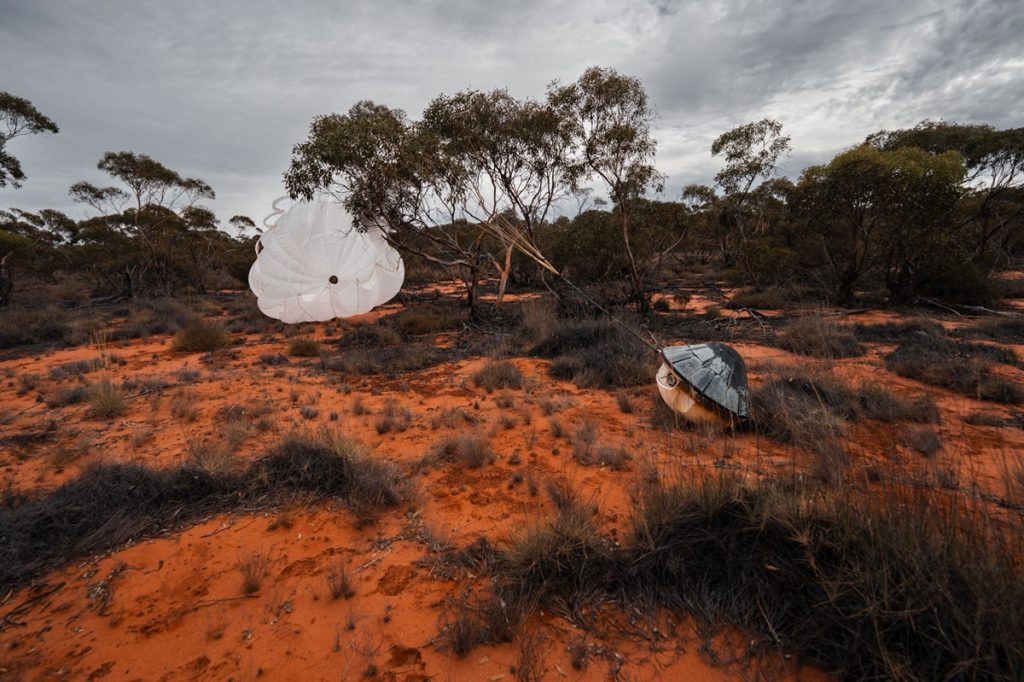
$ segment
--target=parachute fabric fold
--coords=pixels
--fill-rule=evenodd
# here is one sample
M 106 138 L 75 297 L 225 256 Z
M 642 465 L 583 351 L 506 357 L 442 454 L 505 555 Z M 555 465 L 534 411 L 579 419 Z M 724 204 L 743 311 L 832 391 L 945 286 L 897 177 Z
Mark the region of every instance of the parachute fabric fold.
M 404 279 L 404 265 L 400 256 L 386 241 L 379 229 L 374 227 L 365 232 L 357 230 L 351 217 L 341 203 L 317 200 L 294 203 L 260 238 L 257 245 L 257 258 L 249 273 L 249 284 L 263 313 L 287 323 L 321 321 L 363 314 L 393 298 L 399 291 Z

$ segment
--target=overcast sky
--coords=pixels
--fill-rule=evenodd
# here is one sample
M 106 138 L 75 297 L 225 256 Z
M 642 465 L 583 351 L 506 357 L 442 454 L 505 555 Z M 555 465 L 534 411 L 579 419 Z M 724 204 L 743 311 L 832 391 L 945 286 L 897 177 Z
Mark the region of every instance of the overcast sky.
M 658 167 L 669 177 L 664 196 L 676 199 L 685 183 L 710 182 L 719 165 L 708 153 L 712 138 L 736 125 L 769 116 L 779 119 L 792 137 L 794 155 L 784 163 L 784 173 L 795 178 L 804 166 L 822 161 L 877 129 L 910 126 L 925 118 L 989 123 L 998 127 L 1024 126 L 1024 0 L 836 0 L 618 1 L 614 0 L 508 1 L 435 0 L 422 2 L 210 0 L 106 1 L 0 0 L 0 89 L 27 98 L 60 125 L 60 135 L 18 138 L 9 145 L 29 178 L 22 189 L 0 188 L 0 207 L 61 208 L 83 218 L 87 210 L 70 204 L 66 188 L 79 179 L 105 182 L 95 165 L 105 151 L 129 150 L 150 155 L 184 175 L 201 178 L 213 185 L 218 197 L 210 205 L 224 222 L 238 212 L 260 221 L 280 194 L 292 145 L 304 139 L 314 115 L 345 111 L 356 101 L 369 98 L 418 116 L 431 97 L 464 89 L 508 88 L 515 97 L 542 97 L 550 80 L 573 81 L 588 65 L 610 66 L 642 80 L 657 111 Z

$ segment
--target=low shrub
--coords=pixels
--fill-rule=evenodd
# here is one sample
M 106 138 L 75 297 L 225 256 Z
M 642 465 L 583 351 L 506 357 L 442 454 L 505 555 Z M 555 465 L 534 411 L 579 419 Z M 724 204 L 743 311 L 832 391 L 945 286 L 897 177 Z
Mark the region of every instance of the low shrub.
M 451 428 L 457 428 L 476 423 L 477 419 L 470 412 L 463 408 L 459 407 L 447 408 L 431 416 L 430 421 L 430 427 L 435 430 L 442 427 Z
M 355 590 L 353 586 L 344 562 L 339 562 L 328 571 L 326 579 L 329 592 L 333 600 L 344 599 L 348 600 L 355 595 Z
M 885 366 L 898 375 L 945 388 L 977 399 L 1014 404 L 1024 403 L 1024 388 L 1012 380 L 999 376 L 994 370 L 995 363 L 1019 364 L 1019 360 L 1012 350 L 991 345 L 957 342 L 944 338 L 938 338 L 925 334 L 917 334 L 902 343 L 897 349 L 885 356 Z
M 230 449 L 223 442 L 199 441 L 190 441 L 186 442 L 186 462 L 188 467 L 214 475 L 219 475 L 227 473 L 233 470 L 237 462 Z
M 96 370 L 103 366 L 103 361 L 97 357 L 93 359 L 73 361 L 63 363 L 49 369 L 48 374 L 49 378 L 55 381 L 60 381 L 69 378 L 80 378 L 85 374 Z
M 921 454 L 929 457 L 935 454 L 942 446 L 942 441 L 937 432 L 933 429 L 926 427 L 913 427 L 902 430 L 902 438 L 905 445 Z
M 392 431 L 403 432 L 410 426 L 412 419 L 412 412 L 407 408 L 393 400 L 386 403 L 375 423 L 375 428 L 378 434 L 384 434 Z
M 711 629 L 727 624 L 798 655 L 841 679 L 1013 679 L 1024 673 L 1024 645 L 1016 635 L 1024 624 L 1024 583 L 1013 565 L 1016 550 L 963 521 L 965 517 L 931 494 L 912 496 L 902 490 L 883 497 L 856 498 L 846 494 L 824 495 L 770 480 L 748 483 L 732 476 L 646 489 L 636 511 L 634 535 L 628 551 L 632 588 L 656 604 L 685 610 Z
M 616 401 L 620 411 L 624 414 L 631 414 L 635 410 L 629 393 L 623 390 L 616 391 Z
M 260 552 L 252 552 L 240 557 L 236 565 L 242 577 L 242 590 L 244 594 L 249 595 L 253 594 L 259 591 L 263 577 L 265 577 L 269 561 L 269 557 L 266 553 Z
M 976 324 L 959 328 L 953 332 L 955 336 L 966 338 L 979 338 L 1009 344 L 1019 344 L 1024 343 L 1024 318 L 988 318 Z
M 532 348 L 532 354 L 542 357 L 553 358 L 548 371 L 552 378 L 571 381 L 581 388 L 628 388 L 649 382 L 656 369 L 657 363 L 652 353 L 638 340 L 612 321 L 565 320 L 547 337 Z
M 380 322 L 369 324 L 360 324 L 347 331 L 342 337 L 340 342 L 343 347 L 371 347 L 378 348 L 399 345 L 403 340 L 401 335 L 392 327 Z
M 617 606 L 629 613 L 657 613 L 660 608 L 694 620 L 708 648 L 723 631 L 741 632 L 753 658 L 769 651 L 796 655 L 801 663 L 812 665 L 839 679 L 898 679 L 918 681 L 945 679 L 1020 679 L 1024 673 L 1024 585 L 1018 564 L 1020 523 L 1012 520 L 1014 531 L 996 530 L 933 492 L 897 488 L 879 496 L 824 491 L 792 479 L 765 479 L 716 474 L 664 482 L 655 477 L 637 489 L 630 530 L 615 544 L 597 529 L 589 513 L 570 501 L 548 522 L 512 534 L 493 566 L 487 594 L 468 595 L 459 614 L 483 625 L 462 649 L 463 654 L 479 643 L 508 641 L 533 610 L 574 615 Z M 501 618 L 480 615 L 498 612 Z
M 835 390 L 823 382 L 810 379 L 803 375 L 773 381 L 753 393 L 751 399 L 751 411 L 756 427 L 768 436 L 782 442 L 791 444 L 813 456 L 811 467 L 812 473 L 820 480 L 831 483 L 841 482 L 847 460 L 845 444 L 847 429 L 847 416 L 855 414 L 856 402 L 850 394 Z
M 91 397 L 92 392 L 88 386 L 77 386 L 75 387 L 60 389 L 54 397 L 47 399 L 47 405 L 52 408 L 68 406 L 84 402 Z
M 366 375 L 397 375 L 405 372 L 422 370 L 436 365 L 443 361 L 445 355 L 433 347 L 425 345 L 407 345 L 402 347 L 360 348 L 350 350 L 336 356 L 321 355 L 321 367 L 328 371 L 339 371 L 347 374 Z
M 176 334 L 171 346 L 172 350 L 180 352 L 208 352 L 220 349 L 228 345 L 229 341 L 227 334 L 218 323 L 195 317 L 188 321 Z
M 589 465 L 593 463 L 593 458 L 598 429 L 596 421 L 590 420 L 584 420 L 577 428 L 574 433 L 571 441 L 572 449 L 572 453 L 574 460 L 583 465 Z
M 898 322 L 889 322 L 873 324 L 856 323 L 853 327 L 853 331 L 856 338 L 861 341 L 883 343 L 897 343 L 921 334 L 941 339 L 946 333 L 942 325 L 935 321 L 924 317 L 918 317 Z
M 5 308 L 0 318 L 0 348 L 11 348 L 19 346 L 44 343 L 62 345 L 71 340 L 74 334 L 67 320 L 67 315 L 57 307 L 49 307 L 38 309 L 14 307 Z
M 6 591 L 26 583 L 41 574 L 77 557 L 112 550 L 120 545 L 186 526 L 212 514 L 262 509 L 293 502 L 296 495 L 338 500 L 356 512 L 359 521 L 371 520 L 375 510 L 396 506 L 407 497 L 408 483 L 395 466 L 372 459 L 360 445 L 333 432 L 325 431 L 312 435 L 290 436 L 244 470 L 214 474 L 186 461 L 180 468 L 152 469 L 136 464 L 94 465 L 53 491 L 29 498 L 11 498 L 0 509 L 0 527 L 5 541 L 0 545 L 0 590 Z
M 511 362 L 503 360 L 487 362 L 483 367 L 473 374 L 472 378 L 475 384 L 490 393 L 497 389 L 521 389 L 523 384 L 523 376 L 519 369 Z
M 489 444 L 483 437 L 477 434 L 464 434 L 456 436 L 447 437 L 434 446 L 431 453 L 427 456 L 426 461 L 442 461 L 455 463 L 473 469 L 479 468 L 493 460 L 494 456 Z
M 318 357 L 321 346 L 320 342 L 310 337 L 295 337 L 289 343 L 288 353 L 292 356 L 297 357 Z
M 853 332 L 847 328 L 832 321 L 819 317 L 801 317 L 787 324 L 782 333 L 775 342 L 780 348 L 799 354 L 824 358 L 844 358 L 862 356 L 865 348 L 856 340 Z

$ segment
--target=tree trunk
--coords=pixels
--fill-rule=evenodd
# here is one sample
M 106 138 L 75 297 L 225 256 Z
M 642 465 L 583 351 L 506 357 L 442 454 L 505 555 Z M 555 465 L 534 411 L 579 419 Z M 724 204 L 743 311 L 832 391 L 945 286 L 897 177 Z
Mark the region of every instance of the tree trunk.
M 623 211 L 620 203 L 620 214 L 622 225 L 622 234 L 625 248 L 630 270 L 630 277 L 634 295 L 638 308 L 639 314 L 645 318 L 650 312 L 647 295 L 646 295 L 631 246 L 629 232 L 629 216 Z
M 13 291 L 13 283 L 8 261 L 11 254 L 6 254 L 0 261 L 0 307 L 5 307 L 10 305 Z

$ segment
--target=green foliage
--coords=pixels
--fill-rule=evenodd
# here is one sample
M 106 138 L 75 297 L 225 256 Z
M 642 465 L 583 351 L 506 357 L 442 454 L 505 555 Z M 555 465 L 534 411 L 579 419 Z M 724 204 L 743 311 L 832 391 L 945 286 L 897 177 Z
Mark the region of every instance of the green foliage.
M 175 293 L 187 288 L 202 291 L 216 273 L 225 269 L 244 282 L 252 259 L 251 244 L 244 238 L 235 239 L 217 229 L 217 220 L 212 211 L 198 204 L 200 200 L 216 198 L 213 189 L 201 179 L 184 177 L 149 156 L 127 152 L 106 152 L 97 166 L 122 186 L 99 187 L 87 182 L 76 183 L 69 190 L 75 201 L 89 205 L 98 215 L 78 224 L 73 241 L 64 249 L 72 266 L 88 274 L 98 288 L 130 296 L 145 293 Z
M 26 178 L 18 160 L 7 151 L 7 143 L 18 136 L 60 132 L 53 121 L 43 114 L 28 100 L 0 90 L 0 122 L 7 130 L 0 130 L 0 188 L 10 185 L 18 189 Z
M 573 155 L 571 178 L 574 185 L 595 176 L 605 185 L 613 204 L 629 274 L 633 297 L 642 315 L 649 311 L 649 296 L 646 290 L 641 260 L 635 252 L 636 244 L 641 243 L 634 231 L 638 203 L 649 190 L 661 191 L 664 179 L 653 165 L 657 144 L 650 132 L 654 114 L 645 90 L 638 79 L 625 76 L 610 68 L 590 67 L 574 83 L 563 85 L 556 82 L 548 90 L 548 101 L 567 126 Z
M 888 152 L 863 145 L 837 155 L 828 165 L 810 167 L 804 171 L 798 186 L 799 210 L 809 238 L 819 250 L 828 268 L 835 295 L 844 302 L 852 299 L 857 287 L 868 274 L 875 274 L 884 282 L 893 300 L 904 300 L 914 293 L 915 273 L 933 259 L 943 258 L 946 250 L 941 247 L 952 242 L 952 222 L 964 169 L 960 156 L 952 151 L 935 156 L 921 149 L 905 147 Z

